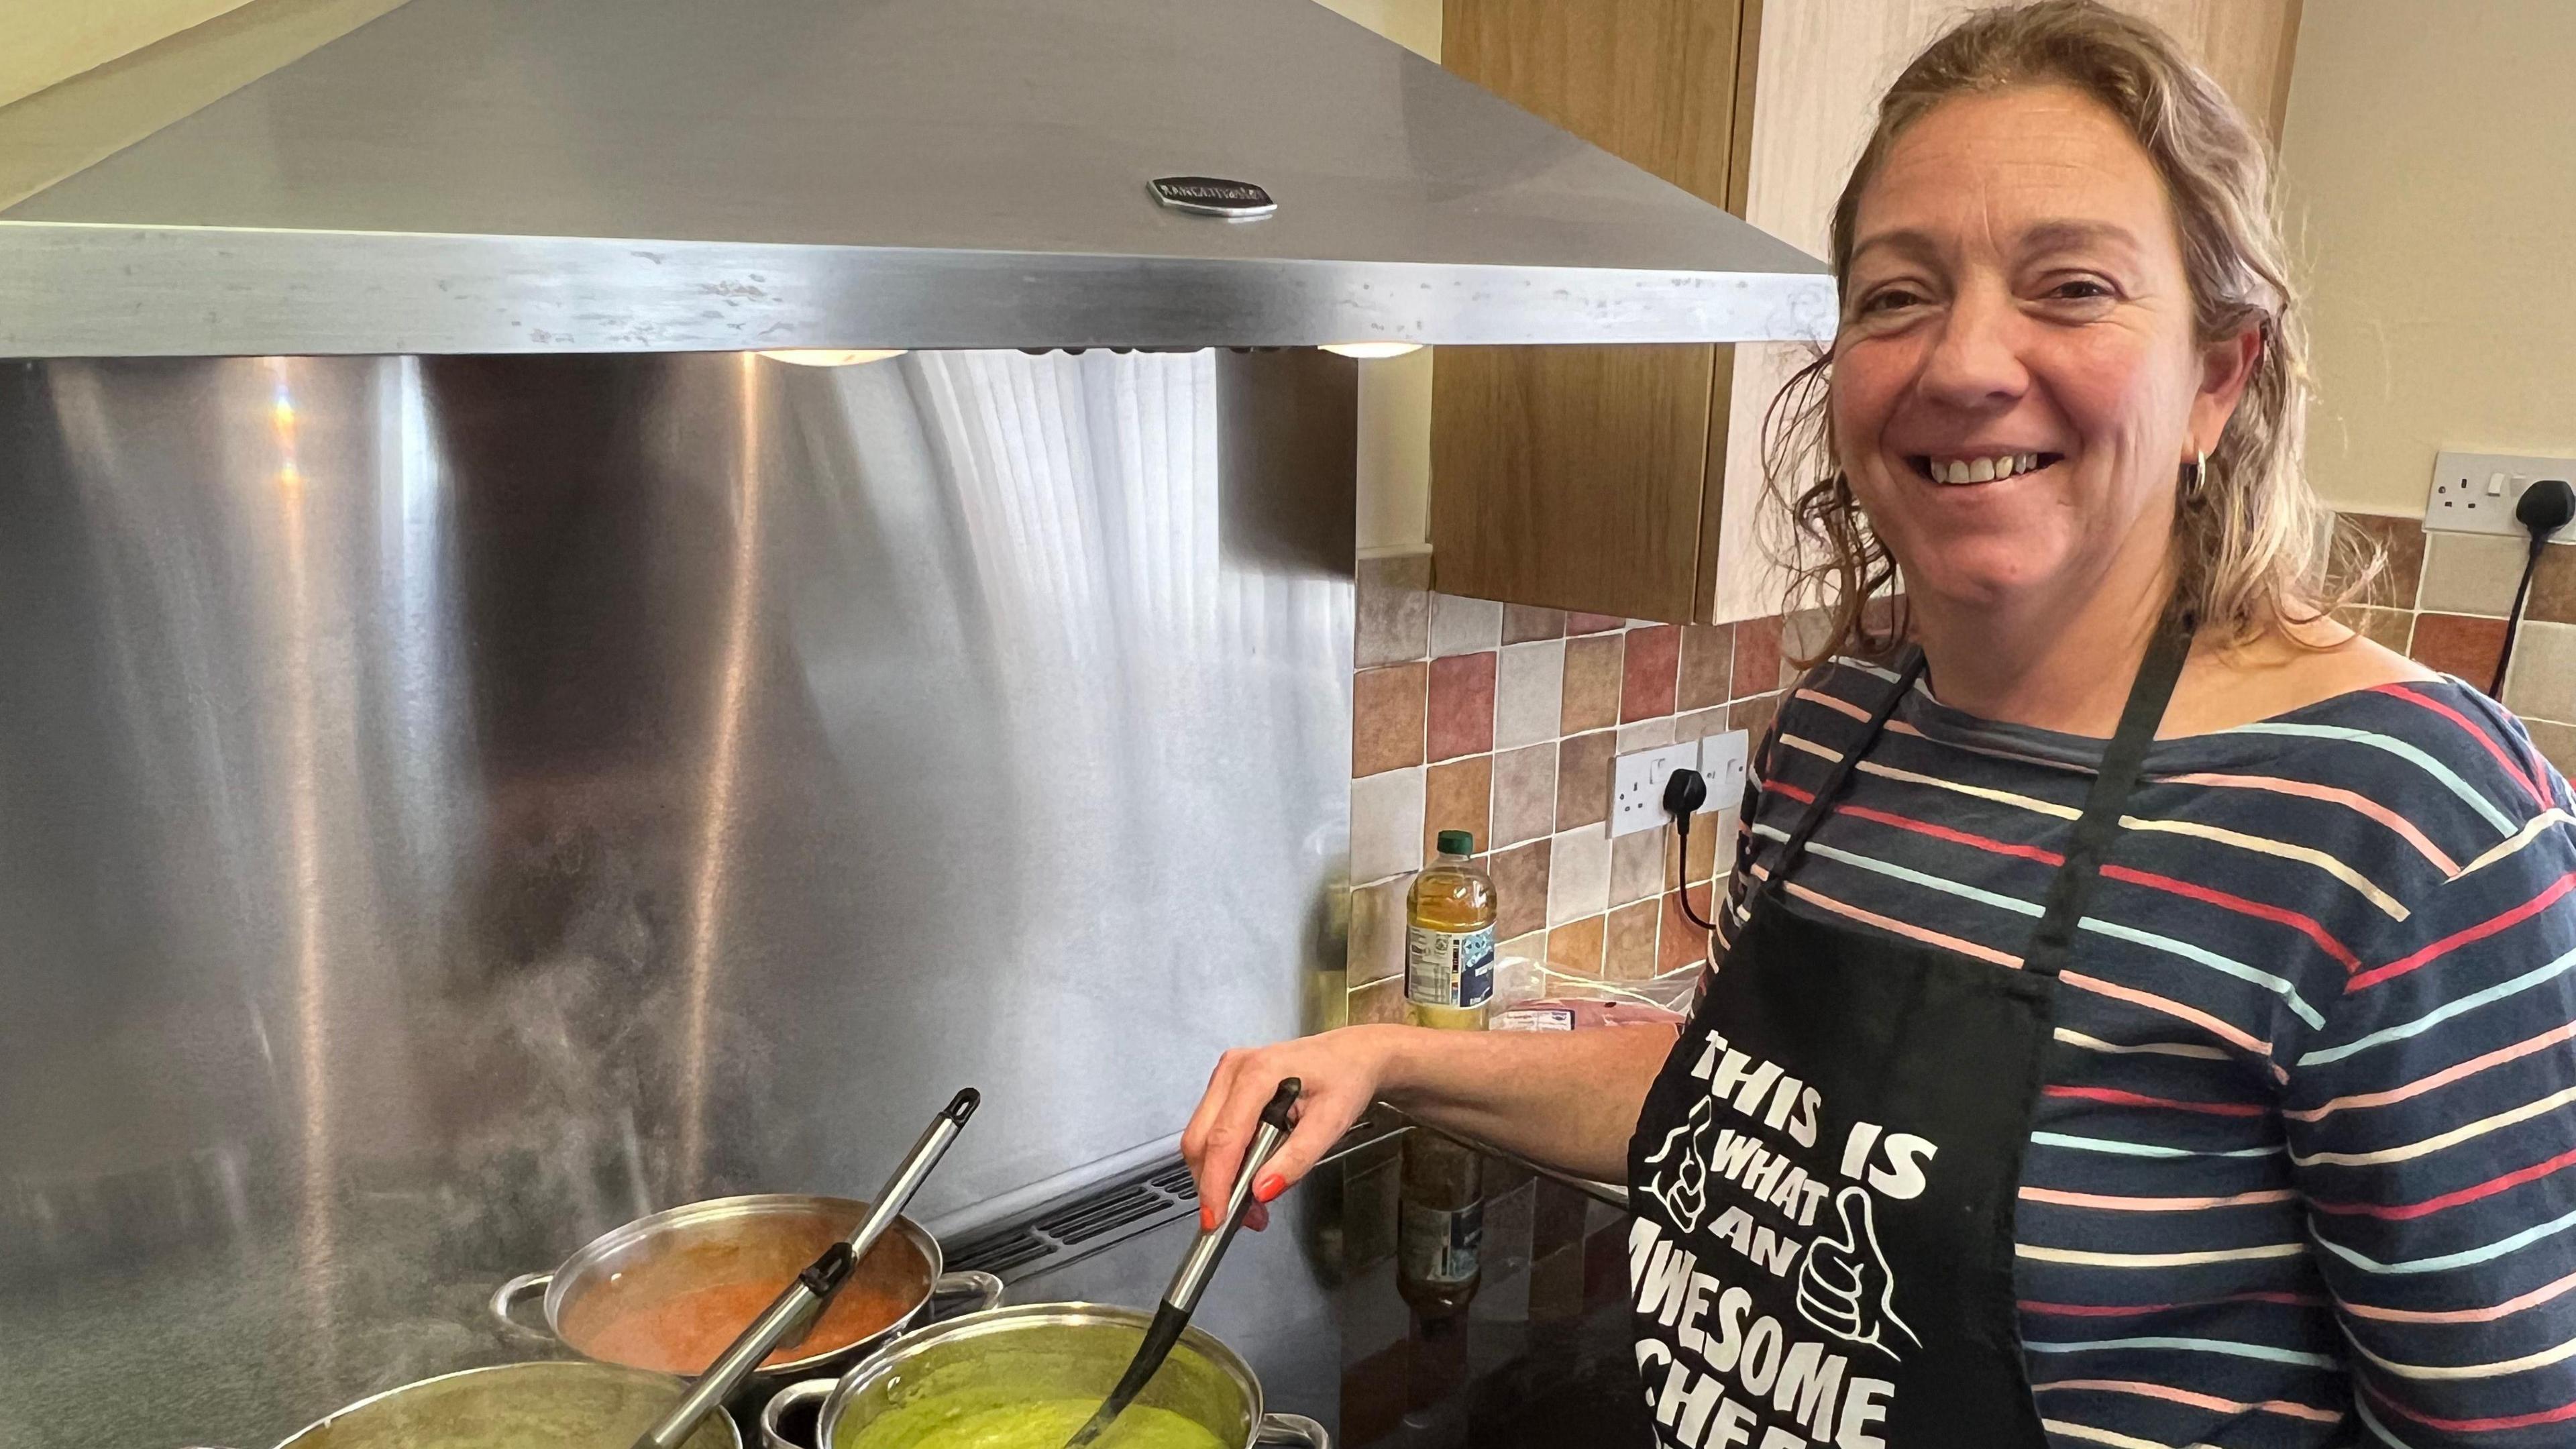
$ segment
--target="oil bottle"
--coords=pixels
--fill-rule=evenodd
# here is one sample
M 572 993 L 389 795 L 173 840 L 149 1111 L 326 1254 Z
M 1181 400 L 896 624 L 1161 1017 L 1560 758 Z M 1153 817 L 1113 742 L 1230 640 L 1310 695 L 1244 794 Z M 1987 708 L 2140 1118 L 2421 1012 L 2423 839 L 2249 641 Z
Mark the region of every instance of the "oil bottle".
M 1482 1159 L 1475 1150 L 1418 1125 L 1406 1134 L 1400 1150 L 1397 1292 L 1428 1327 L 1455 1318 L 1467 1308 L 1480 1283 L 1483 1216 Z
M 1472 861 L 1473 836 L 1465 830 L 1443 830 L 1436 836 L 1437 859 L 1416 875 L 1407 897 L 1407 997 L 1409 1018 L 1415 1025 L 1446 1029 L 1483 1030 L 1493 989 L 1497 898 L 1491 878 Z

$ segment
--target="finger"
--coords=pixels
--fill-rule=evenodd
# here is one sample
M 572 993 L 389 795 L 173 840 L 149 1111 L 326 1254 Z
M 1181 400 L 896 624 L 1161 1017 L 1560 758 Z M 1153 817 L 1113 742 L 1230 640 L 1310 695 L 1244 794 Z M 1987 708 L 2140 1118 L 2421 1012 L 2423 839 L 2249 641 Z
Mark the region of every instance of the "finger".
M 1849 1185 L 1839 1191 L 1834 1202 L 1842 1235 L 1834 1242 L 1845 1251 L 1856 1255 L 1866 1251 L 1863 1244 L 1875 1244 L 1871 1197 L 1867 1190 L 1857 1185 Z
M 1268 1203 L 1302 1179 L 1368 1107 L 1365 1095 L 1343 1088 L 1326 1087 L 1299 1099 L 1292 1132 L 1255 1181 L 1254 1194 L 1258 1202 Z
M 1232 1184 L 1273 1084 L 1254 1082 L 1267 1074 L 1246 1069 L 1235 1072 L 1202 1138 L 1202 1147 L 1193 1172 L 1200 1196 L 1202 1229 L 1215 1228 L 1231 1195 Z
M 1248 1207 L 1243 1224 L 1251 1231 L 1258 1232 L 1266 1230 L 1270 1219 L 1268 1208 L 1258 1203 L 1253 1203 Z

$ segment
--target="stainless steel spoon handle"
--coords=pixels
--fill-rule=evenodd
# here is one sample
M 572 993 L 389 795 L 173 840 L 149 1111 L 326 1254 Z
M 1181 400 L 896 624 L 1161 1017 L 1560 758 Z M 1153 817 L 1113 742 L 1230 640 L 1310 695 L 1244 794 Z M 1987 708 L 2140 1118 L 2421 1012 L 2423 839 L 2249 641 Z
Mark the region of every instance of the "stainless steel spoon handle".
M 1162 1300 L 1185 1313 L 1193 1312 L 1214 1270 L 1248 1210 L 1259 1174 L 1291 1133 L 1290 1113 L 1302 1087 L 1297 1078 L 1283 1081 L 1261 1117 L 1258 1128 L 1235 1175 L 1217 1227 L 1202 1230 L 1184 1256 Z
M 635 1443 L 632 1449 L 679 1449 L 703 1418 L 718 1409 L 780 1344 L 798 1341 L 866 1253 L 898 1217 L 980 1103 L 980 1093 L 972 1088 L 961 1090 L 919 1138 L 878 1195 L 867 1216 L 849 1237 L 829 1248 L 773 1301 L 690 1388 L 680 1401 Z

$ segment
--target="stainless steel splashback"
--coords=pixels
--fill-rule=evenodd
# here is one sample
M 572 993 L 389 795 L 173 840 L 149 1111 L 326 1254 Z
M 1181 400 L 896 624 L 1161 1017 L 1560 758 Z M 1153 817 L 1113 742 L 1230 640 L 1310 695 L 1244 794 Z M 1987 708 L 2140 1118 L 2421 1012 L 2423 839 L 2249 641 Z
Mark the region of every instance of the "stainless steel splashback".
M 752 1188 L 866 1192 L 954 1087 L 980 1085 L 988 1102 L 917 1210 L 929 1217 L 1122 1155 L 1177 1131 L 1219 1048 L 1296 1030 L 1339 955 L 1350 723 L 1353 365 L 1318 353 L 1045 354 L 931 353 L 829 371 L 734 356 L 49 362 L 0 366 L 0 1384 L 0 1445 L 266 1443 L 368 1390 L 529 1351 L 484 1326 L 481 1294 L 632 1216 L 688 1198 Z

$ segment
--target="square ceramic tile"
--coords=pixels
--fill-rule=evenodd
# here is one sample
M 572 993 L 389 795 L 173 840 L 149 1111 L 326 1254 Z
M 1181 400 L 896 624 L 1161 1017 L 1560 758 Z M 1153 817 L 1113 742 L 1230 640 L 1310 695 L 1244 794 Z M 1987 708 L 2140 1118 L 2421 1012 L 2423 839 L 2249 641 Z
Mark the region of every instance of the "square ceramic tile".
M 1645 720 L 1621 726 L 1617 732 L 1617 754 L 1624 755 L 1640 750 L 1661 747 L 1675 742 L 1674 721 L 1668 716 Z
M 1551 970 L 1568 975 L 1596 979 L 1602 975 L 1605 923 L 1604 916 L 1596 915 L 1551 928 L 1548 934 L 1548 965 Z
M 2355 605 L 2347 605 L 2335 612 L 2337 619 L 2373 642 L 2400 654 L 2409 652 L 2416 615 L 2410 611 L 2396 609 Z
M 1734 625 L 1690 625 L 1683 629 L 1675 708 L 1683 712 L 1719 706 L 1729 702 L 1734 644 Z
M 1356 566 L 1357 632 L 1354 663 L 1364 667 L 1426 658 L 1429 611 L 1430 556 L 1426 553 L 1360 559 Z
M 1495 883 L 1498 909 L 1497 937 L 1511 937 L 1541 930 L 1546 923 L 1549 896 L 1552 844 L 1545 839 L 1495 852 L 1488 867 Z
M 1556 826 L 1558 746 L 1551 742 L 1495 755 L 1491 828 L 1497 848 L 1550 835 Z
M 1663 846 L 1662 881 L 1668 889 L 1686 863 L 1689 883 L 1695 887 L 1708 883 L 1721 865 L 1731 868 L 1732 859 L 1720 860 L 1721 852 L 1732 852 L 1740 801 L 1730 801 L 1720 810 L 1695 813 L 1687 843 L 1686 862 L 1680 842 L 1668 828 L 1657 835 Z
M 1682 630 L 1670 624 L 1632 629 L 1625 634 L 1620 719 L 1632 722 L 1673 713 Z
M 2380 575 L 2357 602 L 2374 606 L 2417 609 L 2419 584 L 2426 555 L 2427 534 L 2419 518 L 2347 513 L 2340 515 L 2341 523 L 2380 549 L 2383 563 Z M 2338 587 L 2348 580 L 2349 574 L 2339 568 L 2333 578 Z
M 1607 917 L 1603 975 L 1607 980 L 1633 982 L 1647 980 L 1657 974 L 1657 929 L 1662 907 L 1659 900 L 1644 900 L 1612 910 Z
M 1623 629 L 1626 623 L 1623 617 L 1580 612 L 1570 612 L 1567 617 L 1566 629 L 1569 635 L 1592 634 Z
M 1798 657 L 1811 657 L 1822 653 L 1828 644 L 1831 631 L 1831 616 L 1821 609 L 1804 609 L 1783 619 L 1780 646 L 1782 657 L 1778 679 L 1780 686 L 1786 687 L 1796 682 L 1806 671 L 1795 662 Z
M 1500 751 L 1558 737 L 1562 708 L 1565 643 L 1562 639 L 1506 646 L 1500 651 L 1497 675 L 1494 747 Z
M 1565 645 L 1560 733 L 1569 735 L 1617 724 L 1622 684 L 1622 634 L 1613 633 L 1569 639 Z
M 1747 731 L 1748 750 L 1753 760 L 1758 761 L 1759 755 L 1776 716 L 1780 695 L 1774 694 L 1736 702 L 1728 707 L 1729 728 Z
M 1473 839 L 1471 854 L 1483 854 L 1491 848 L 1489 822 L 1492 770 L 1492 756 L 1479 755 L 1430 766 L 1426 773 L 1425 859 L 1436 853 L 1436 835 L 1447 830 L 1466 830 Z
M 1559 830 L 1599 824 L 1608 818 L 1616 737 L 1614 732 L 1604 730 L 1571 737 L 1558 742 L 1556 821 Z
M 1609 902 L 1614 907 L 1648 899 L 1663 890 L 1667 877 L 1665 840 L 1672 834 L 1668 826 L 1654 830 L 1633 832 L 1613 839 Z
M 1405 966 L 1406 936 L 1406 898 L 1411 878 L 1400 876 L 1391 879 L 1354 888 L 1351 894 L 1351 919 L 1347 944 L 1348 982 L 1353 989 L 1402 974 Z
M 1770 693 L 1777 688 L 1781 662 L 1781 617 L 1774 615 L 1739 622 L 1735 627 L 1735 642 L 1731 664 L 1730 699 L 1738 699 Z
M 2409 655 L 2428 667 L 2456 676 L 2482 690 L 2491 687 L 2494 669 L 2501 650 L 2505 627 L 2503 619 L 2423 612 L 2417 616 Z
M 1513 604 L 1505 604 L 1501 640 L 1504 645 L 1564 637 L 1566 630 L 1566 617 L 1564 611 Z
M 1728 712 L 1724 706 L 1676 716 L 1673 722 L 1673 734 L 1676 741 L 1697 740 L 1726 732 Z
M 1422 863 L 1422 829 L 1425 810 L 1425 772 L 1419 767 L 1379 773 L 1356 781 L 1351 785 L 1351 871 L 1353 882 L 1372 882 L 1395 874 L 1418 870 Z
M 2525 724 L 2536 746 L 2562 777 L 2576 777 L 2576 724 L 2526 719 Z
M 1704 964 L 1710 945 L 1709 934 L 1691 921 L 1682 909 L 1682 894 L 1668 891 L 1661 897 L 1662 909 L 1658 943 L 1658 974 L 1680 971 L 1694 964 Z M 1689 906 L 1707 919 L 1716 919 L 1708 913 L 1718 906 L 1707 889 L 1694 886 L 1689 893 Z
M 2554 542 L 2545 548 L 2526 606 L 2526 619 L 2576 624 L 2576 539 L 2570 539 L 2568 531 L 2562 531 Z
M 2522 538 L 2438 531 L 2426 532 L 2419 609 L 2426 612 L 2503 616 L 2509 609 L 2527 556 L 2528 544 Z
M 1426 758 L 1435 761 L 1492 750 L 1496 699 L 1496 652 L 1490 651 L 1434 659 L 1430 664 L 1426 734 Z
M 1374 1024 L 1402 1025 L 1407 1018 L 1403 979 L 1399 977 L 1355 988 L 1349 992 L 1348 1022 L 1353 1025 Z
M 1608 905 L 1612 845 L 1603 826 L 1594 825 L 1563 832 L 1552 837 L 1547 917 L 1552 926 L 1602 912 Z
M 1353 678 L 1353 775 L 1358 778 L 1422 763 L 1427 692 L 1425 664 L 1416 662 L 1360 671 Z
M 2525 622 L 2516 640 L 2505 702 L 2520 715 L 2551 721 L 2576 721 L 2576 624 Z
M 1430 599 L 1429 650 L 1434 657 L 1461 654 L 1498 647 L 1503 607 L 1500 603 L 1435 593 Z

